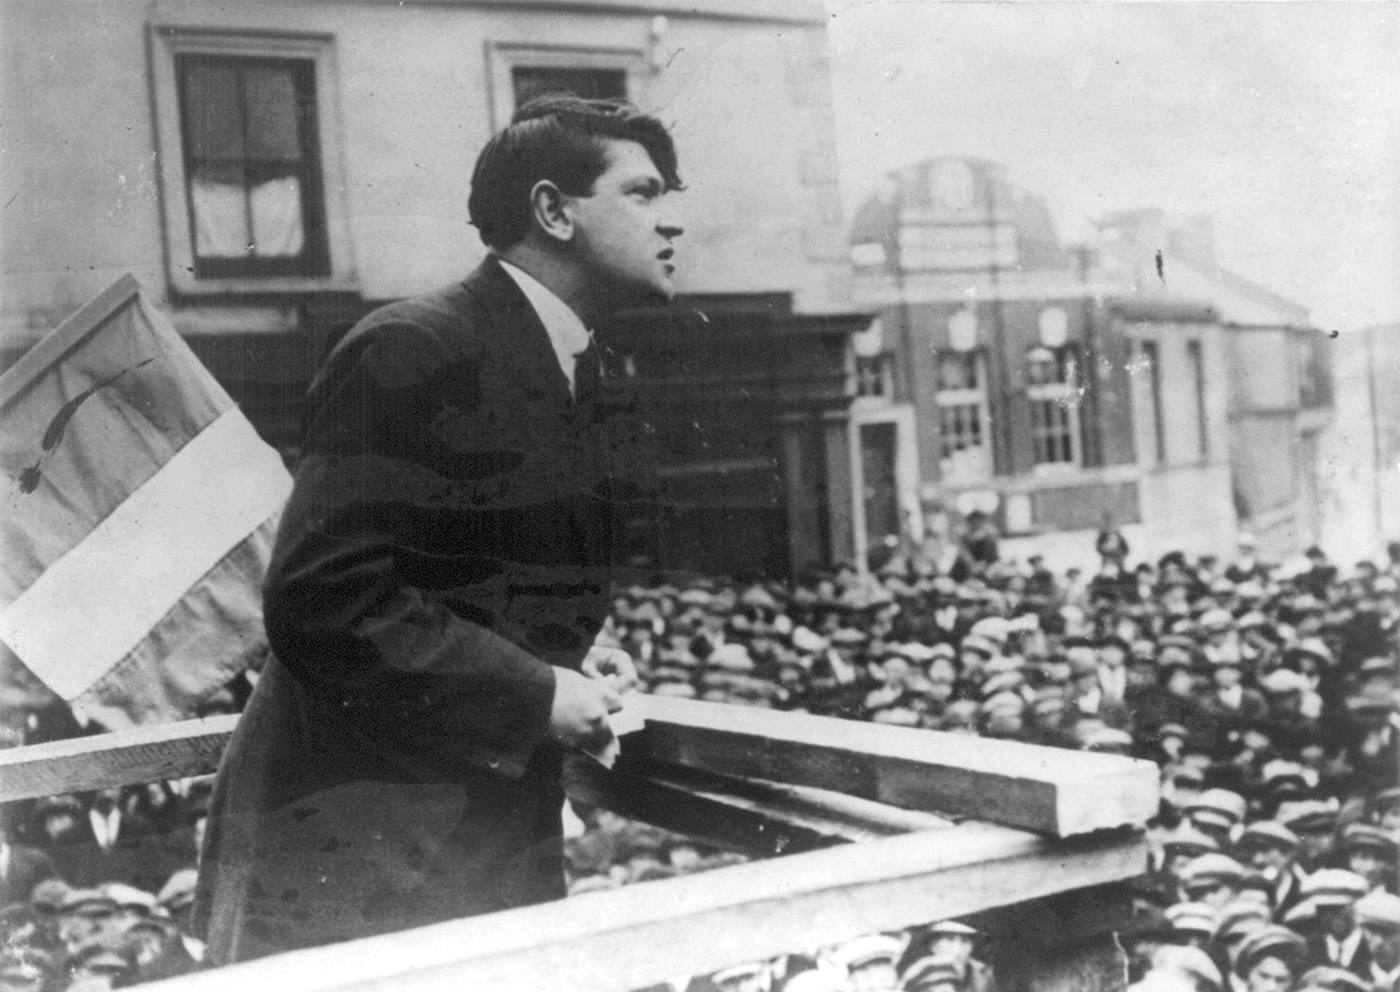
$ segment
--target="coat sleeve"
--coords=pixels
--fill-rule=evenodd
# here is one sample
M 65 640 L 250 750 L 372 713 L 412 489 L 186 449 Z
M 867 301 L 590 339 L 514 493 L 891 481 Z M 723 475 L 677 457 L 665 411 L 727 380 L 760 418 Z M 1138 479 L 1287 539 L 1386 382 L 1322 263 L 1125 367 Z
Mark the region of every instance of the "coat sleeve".
M 519 777 L 547 732 L 555 685 L 553 668 L 520 645 L 522 639 L 505 618 L 504 598 L 509 596 L 510 562 L 501 560 L 499 535 L 510 513 L 498 507 L 476 505 L 468 495 L 509 474 L 516 460 L 510 451 L 480 449 L 469 427 L 484 413 L 476 368 L 448 350 L 438 333 L 410 322 L 388 323 L 358 335 L 334 354 L 310 392 L 304 456 L 284 515 L 264 592 L 265 621 L 272 649 L 319 705 L 339 713 L 388 760 L 425 775 L 453 775 L 467 765 Z

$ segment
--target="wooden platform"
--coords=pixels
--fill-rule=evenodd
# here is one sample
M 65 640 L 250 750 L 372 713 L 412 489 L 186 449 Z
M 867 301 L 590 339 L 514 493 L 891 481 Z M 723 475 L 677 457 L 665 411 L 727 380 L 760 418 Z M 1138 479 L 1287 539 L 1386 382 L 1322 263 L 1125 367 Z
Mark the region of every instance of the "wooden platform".
M 623 759 L 612 772 L 584 759 L 567 780 L 573 796 L 764 859 L 742 865 L 245 963 L 149 986 L 154 990 L 305 990 L 554 989 L 623 992 L 690 974 L 943 918 L 1012 913 L 1037 922 L 1036 954 L 1074 960 L 1080 946 L 1122 923 L 1126 902 L 1112 893 L 1147 866 L 1142 827 L 1157 805 L 1157 770 L 1151 763 L 970 737 L 698 702 L 642 697 L 636 702 L 643 729 L 624 738 Z M 213 772 L 237 718 L 225 717 L 0 751 L 0 801 Z M 1042 987 L 1008 970 L 1005 992 Z M 1075 901 L 1080 892 L 1094 901 L 1088 909 Z

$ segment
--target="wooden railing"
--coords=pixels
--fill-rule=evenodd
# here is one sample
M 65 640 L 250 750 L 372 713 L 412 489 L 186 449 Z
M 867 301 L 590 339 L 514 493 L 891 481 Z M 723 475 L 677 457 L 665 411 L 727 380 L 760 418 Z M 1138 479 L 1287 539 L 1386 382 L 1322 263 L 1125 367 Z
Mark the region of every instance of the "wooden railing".
M 386 990 L 475 988 L 623 992 L 683 975 L 938 919 L 982 914 L 1019 947 L 998 976 L 1002 989 L 1041 988 L 1061 968 L 1080 977 L 1065 980 L 1085 988 L 1082 963 L 1064 962 L 1065 947 L 1104 933 L 1122 922 L 1121 882 L 1143 872 L 1147 857 L 1141 828 L 1157 807 L 1157 770 L 1150 762 L 973 737 L 645 696 L 637 702 L 644 729 L 624 738 L 623 759 L 611 772 L 589 761 L 578 762 L 569 776 L 570 793 L 621 813 L 765 858 L 742 865 L 245 963 L 149 986 L 170 992 L 209 989 Z M 212 772 L 237 718 L 225 717 L 0 751 L 0 801 Z M 1038 979 L 1021 966 L 1034 958 Z

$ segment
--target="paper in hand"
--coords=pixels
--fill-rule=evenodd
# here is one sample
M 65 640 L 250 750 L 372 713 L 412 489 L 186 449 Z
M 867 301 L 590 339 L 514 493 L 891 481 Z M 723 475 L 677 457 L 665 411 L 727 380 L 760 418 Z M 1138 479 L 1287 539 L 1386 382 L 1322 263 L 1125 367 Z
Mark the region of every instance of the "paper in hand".
M 636 693 L 628 693 L 621 697 L 622 709 L 609 715 L 611 733 L 603 744 L 593 749 L 584 749 L 584 752 L 610 770 L 614 766 L 621 750 L 619 737 L 641 730 L 644 725 L 644 716 L 643 709 L 638 703 L 640 696 Z

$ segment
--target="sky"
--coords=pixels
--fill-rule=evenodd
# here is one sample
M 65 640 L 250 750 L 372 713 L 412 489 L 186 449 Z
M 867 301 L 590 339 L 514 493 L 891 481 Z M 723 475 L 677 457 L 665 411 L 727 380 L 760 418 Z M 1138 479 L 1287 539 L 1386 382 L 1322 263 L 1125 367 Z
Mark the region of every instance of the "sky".
M 1085 240 L 1092 231 L 1090 219 L 1113 210 L 1155 206 L 1177 214 L 1207 213 L 1213 217 L 1217 257 L 1224 266 L 1310 308 L 1315 326 L 1346 331 L 1400 320 L 1400 4 L 1389 2 L 1125 2 L 999 3 L 944 0 L 828 0 L 837 137 L 848 216 L 875 189 L 884 173 L 934 154 L 969 154 L 1005 163 L 1013 183 L 1047 199 L 1064 241 Z

